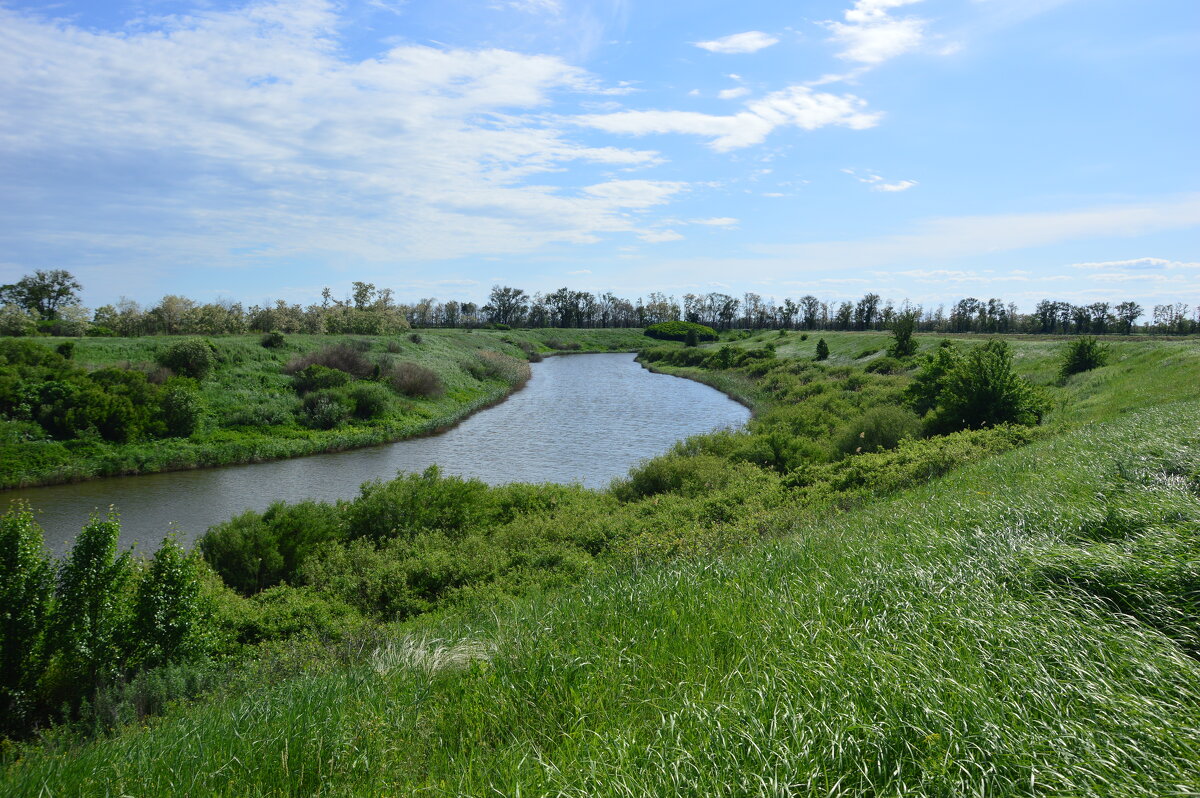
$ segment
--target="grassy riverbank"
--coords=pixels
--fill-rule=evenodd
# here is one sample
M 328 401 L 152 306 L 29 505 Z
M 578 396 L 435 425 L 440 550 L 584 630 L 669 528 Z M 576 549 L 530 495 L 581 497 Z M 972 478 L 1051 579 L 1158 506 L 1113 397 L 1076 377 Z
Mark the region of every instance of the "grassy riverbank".
M 758 413 L 745 431 L 695 438 L 601 493 L 556 486 L 487 486 L 425 474 L 369 487 L 354 503 L 279 508 L 226 525 L 206 539 L 206 556 L 245 597 L 210 584 L 228 660 L 185 667 L 107 694 L 105 709 L 117 717 L 148 697 L 205 693 L 202 699 L 92 743 L 66 732 L 10 752 L 0 788 L 11 795 L 207 794 L 926 795 L 988 794 L 1181 795 L 1200 791 L 1200 665 L 1200 536 L 1200 349 L 1194 341 L 1116 343 L 1107 366 L 1060 380 L 1061 341 L 1014 342 L 1014 362 L 1049 398 L 1042 427 L 986 429 L 907 439 L 890 449 L 854 454 L 863 420 L 903 401 L 914 375 L 868 372 L 870 335 L 827 336 L 829 363 L 811 362 L 816 336 L 770 335 L 704 346 L 689 367 L 669 363 L 683 347 L 659 349 L 654 366 L 742 388 Z M 728 369 L 703 365 L 726 345 Z
M 53 435 L 37 423 L 35 404 L 48 401 L 36 389 L 45 383 L 87 385 L 85 374 L 114 373 L 140 378 L 140 387 L 121 385 L 119 394 L 132 400 L 134 414 L 155 398 L 152 394 L 179 381 L 161 363 L 165 352 L 181 339 L 154 337 L 122 339 L 46 339 L 35 344 L 52 349 L 69 342 L 70 358 L 15 377 L 29 397 L 23 417 L 19 389 L 11 389 L 13 410 L 0 425 L 0 488 L 69 482 L 101 477 L 265 461 L 377 444 L 437 431 L 508 395 L 528 378 L 527 360 L 556 352 L 630 351 L 644 342 L 639 330 L 538 330 L 534 331 L 430 330 L 395 336 L 285 336 L 276 347 L 263 347 L 263 335 L 211 337 L 214 364 L 210 373 L 186 386 L 196 408 L 195 428 L 184 434 L 140 434 L 116 441 L 88 431 Z M 316 415 L 287 367 L 332 349 L 339 352 L 325 361 L 355 372 L 342 390 L 352 408 L 343 419 Z

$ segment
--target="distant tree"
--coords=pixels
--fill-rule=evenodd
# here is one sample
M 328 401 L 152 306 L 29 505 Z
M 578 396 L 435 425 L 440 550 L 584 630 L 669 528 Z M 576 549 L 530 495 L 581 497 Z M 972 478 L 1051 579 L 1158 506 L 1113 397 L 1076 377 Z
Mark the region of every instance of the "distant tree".
M 78 303 L 77 292 L 83 288 L 70 273 L 64 270 L 36 270 L 33 275 L 27 275 L 14 284 L 0 286 L 0 304 L 15 304 L 38 314 L 41 319 L 55 319 L 60 305 Z
M 528 296 L 524 290 L 506 286 L 494 285 L 491 290 L 488 305 L 490 309 L 491 321 L 495 323 L 506 324 L 518 323 L 525 314 L 528 307 Z
M 916 327 L 916 313 L 909 311 L 898 315 L 893 323 L 892 330 L 894 339 L 887 351 L 888 355 L 895 358 L 909 357 L 917 351 L 917 345 L 913 338 L 913 334 Z
M 1139 317 L 1143 315 L 1143 308 L 1138 303 L 1131 301 L 1127 301 L 1117 305 L 1115 309 L 1116 316 L 1121 333 L 1127 335 L 1131 333 L 1133 325 Z
M 819 361 L 828 359 L 830 353 L 828 345 L 823 337 L 817 341 L 815 359 Z

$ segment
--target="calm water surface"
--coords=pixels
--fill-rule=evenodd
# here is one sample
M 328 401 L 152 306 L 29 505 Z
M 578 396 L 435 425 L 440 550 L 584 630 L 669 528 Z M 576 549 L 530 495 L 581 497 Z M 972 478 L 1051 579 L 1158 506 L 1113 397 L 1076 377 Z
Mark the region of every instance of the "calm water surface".
M 263 510 L 273 501 L 332 500 L 355 497 L 362 481 L 392 478 L 398 472 L 418 472 L 435 463 L 446 474 L 477 478 L 494 485 L 512 482 L 576 482 L 590 488 L 603 488 L 641 460 L 661 454 L 683 437 L 746 423 L 750 411 L 715 390 L 693 381 L 648 372 L 637 364 L 632 354 L 598 354 L 554 357 L 533 366 L 533 377 L 526 387 L 501 404 L 480 412 L 443 434 L 362 449 L 259 464 L 98 480 L 79 484 L 0 492 L 0 502 L 23 497 L 35 507 L 50 549 L 62 553 L 93 511 L 115 505 L 122 519 L 122 546 L 137 544 L 140 550 L 152 550 L 171 528 L 181 541 L 192 541 L 213 525 L 248 509 Z

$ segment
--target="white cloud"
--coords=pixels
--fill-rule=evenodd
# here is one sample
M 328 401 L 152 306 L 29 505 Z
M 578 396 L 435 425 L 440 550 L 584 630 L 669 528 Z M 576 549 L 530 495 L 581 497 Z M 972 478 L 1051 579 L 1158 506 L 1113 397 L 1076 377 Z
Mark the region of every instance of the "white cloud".
M 1094 270 L 1104 270 L 1108 269 L 1121 270 L 1163 270 L 1200 269 L 1200 262 L 1183 262 L 1151 257 L 1144 257 L 1135 259 L 1099 262 L 1088 262 L 1072 264 L 1070 268 Z
M 688 184 L 680 182 L 639 180 L 613 180 L 583 188 L 585 193 L 606 203 L 615 208 L 645 208 L 666 203 L 675 194 L 685 189 Z
M 687 223 L 694 224 L 723 227 L 729 227 L 737 225 L 740 220 L 732 217 L 715 217 L 704 219 L 692 219 Z
M 547 13 L 556 14 L 560 13 L 562 9 L 560 0 L 507 0 L 501 6 L 528 13 Z
M 592 274 L 592 271 L 588 269 L 580 269 L 576 270 L 568 271 L 567 274 L 574 276 L 588 275 Z
M 741 33 L 734 34 L 710 41 L 694 42 L 695 46 L 715 53 L 730 54 L 736 54 L 753 53 L 775 44 L 779 41 L 776 37 L 760 31 L 749 31 Z
M 88 30 L 0 7 L 6 45 L 0 51 L 0 157 L 11 163 L 56 162 L 54 171 L 40 176 L 36 203 L 13 185 L 0 185 L 0 206 L 7 218 L 5 245 L 72 247 L 159 264 L 167 251 L 211 265 L 245 263 L 233 250 L 252 251 L 257 259 L 300 254 L 384 261 L 526 251 L 553 241 L 587 242 L 604 232 L 641 233 L 636 219 L 623 212 L 663 202 L 678 189 L 643 181 L 639 191 L 591 187 L 583 191 L 534 184 L 533 179 L 580 162 L 627 167 L 658 163 L 658 153 L 615 147 L 590 147 L 569 139 L 562 121 L 537 114 L 561 94 L 595 95 L 605 92 L 588 73 L 558 58 L 493 49 L 463 50 L 404 45 L 364 60 L 347 60 L 339 47 L 337 5 L 326 0 L 272 0 L 229 11 L 207 11 L 160 19 L 156 29 Z
M 674 230 L 668 229 L 663 230 L 656 230 L 646 231 L 638 236 L 642 240 L 651 243 L 660 243 L 680 240 L 685 237 Z
M 872 187 L 872 190 L 884 192 L 902 192 L 918 184 L 917 181 L 909 180 L 902 180 L 894 183 L 879 183 Z
M 718 98 L 724 100 L 736 99 L 750 93 L 750 89 L 743 87 L 737 87 L 735 88 L 725 89 L 718 92 Z
M 675 133 L 697 135 L 712 138 L 709 146 L 718 151 L 726 151 L 761 143 L 774 130 L 781 127 L 797 127 L 808 131 L 834 124 L 858 130 L 875 126 L 882 114 L 865 112 L 865 101 L 851 95 L 837 95 L 815 92 L 804 86 L 793 86 L 745 104 L 745 110 L 736 114 L 725 116 L 683 111 L 627 111 L 602 115 L 588 115 L 577 117 L 574 122 L 610 132 L 637 135 Z
M 844 47 L 838 54 L 840 58 L 872 66 L 919 48 L 925 40 L 924 32 L 927 21 L 916 17 L 895 18 L 888 15 L 891 9 L 912 4 L 923 0 L 858 0 L 844 15 L 845 22 L 829 21 L 822 23 L 832 34 L 831 39 Z

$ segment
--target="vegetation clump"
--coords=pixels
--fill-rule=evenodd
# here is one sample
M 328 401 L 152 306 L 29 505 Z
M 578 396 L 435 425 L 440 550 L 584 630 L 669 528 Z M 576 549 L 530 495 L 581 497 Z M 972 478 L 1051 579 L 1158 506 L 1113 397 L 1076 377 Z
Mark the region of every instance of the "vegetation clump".
M 699 341 L 716 341 L 719 337 L 716 331 L 710 327 L 692 322 L 680 321 L 669 321 L 650 325 L 645 329 L 644 334 L 649 337 L 661 340 L 687 341 L 689 331 L 693 332 Z
M 412 397 L 434 398 L 442 395 L 445 390 L 445 385 L 437 373 L 426 367 L 410 362 L 401 361 L 388 364 L 382 371 L 381 377 L 399 394 Z
M 955 347 L 940 347 L 922 366 L 909 390 L 910 403 L 917 412 L 927 411 L 925 423 L 928 432 L 938 433 L 1006 424 L 1037 425 L 1048 408 L 1048 402 L 1042 392 L 1014 372 L 1009 344 L 1001 339 L 992 339 L 961 354 Z
M 1101 367 L 1107 364 L 1110 352 L 1109 347 L 1101 343 L 1093 337 L 1083 337 L 1068 342 L 1064 349 L 1060 371 L 1060 377 L 1065 378 L 1075 374 Z
M 284 335 L 277 331 L 272 331 L 264 334 L 260 340 L 260 345 L 265 348 L 274 349 L 283 348 L 286 344 L 286 340 Z
M 814 360 L 818 361 L 828 360 L 830 353 L 828 345 L 824 338 L 819 338 L 816 347 Z
M 373 373 L 374 365 L 365 355 L 365 342 L 351 340 L 295 357 L 284 368 L 284 374 L 293 375 L 310 366 L 315 365 L 344 372 L 356 378 L 366 378 Z
M 201 380 L 208 376 L 217 363 L 216 351 L 212 343 L 204 339 L 192 338 L 176 342 L 160 352 L 157 359 L 160 365 L 169 368 L 177 374 Z

